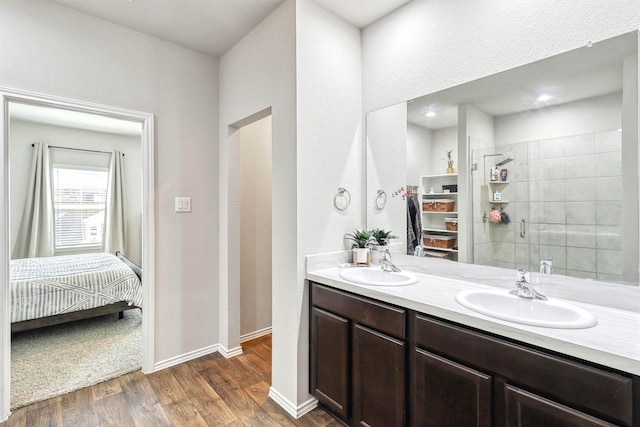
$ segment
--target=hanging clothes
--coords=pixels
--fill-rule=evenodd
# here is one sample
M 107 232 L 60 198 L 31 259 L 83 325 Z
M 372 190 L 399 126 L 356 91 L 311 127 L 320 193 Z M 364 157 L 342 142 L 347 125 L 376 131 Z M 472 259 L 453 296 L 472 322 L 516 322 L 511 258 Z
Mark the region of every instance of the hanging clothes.
M 417 195 L 413 194 L 407 195 L 407 255 L 414 255 L 415 248 L 422 244 L 422 235 L 421 212 L 420 202 Z

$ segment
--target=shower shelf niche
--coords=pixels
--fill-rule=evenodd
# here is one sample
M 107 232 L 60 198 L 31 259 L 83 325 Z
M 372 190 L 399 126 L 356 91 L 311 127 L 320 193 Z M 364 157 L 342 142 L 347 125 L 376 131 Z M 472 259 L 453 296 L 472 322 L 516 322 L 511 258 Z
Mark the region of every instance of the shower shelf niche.
M 492 199 L 494 191 L 498 190 L 502 191 L 502 188 L 506 187 L 509 183 L 509 181 L 487 181 L 491 189 L 490 194 L 490 199 L 489 203 L 492 209 L 498 208 L 501 209 L 505 207 L 509 204 L 509 201 L 504 200 L 496 201 Z

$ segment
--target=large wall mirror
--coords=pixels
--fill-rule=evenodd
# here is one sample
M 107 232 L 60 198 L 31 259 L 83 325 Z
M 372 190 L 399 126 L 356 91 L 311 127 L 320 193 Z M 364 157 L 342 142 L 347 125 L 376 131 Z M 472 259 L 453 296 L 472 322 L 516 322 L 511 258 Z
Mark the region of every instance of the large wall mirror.
M 407 253 L 491 266 L 538 271 L 552 265 L 553 273 L 615 283 L 638 284 L 639 245 L 638 192 L 638 32 L 632 32 L 458 86 L 367 113 L 367 227 L 391 229 L 402 241 Z

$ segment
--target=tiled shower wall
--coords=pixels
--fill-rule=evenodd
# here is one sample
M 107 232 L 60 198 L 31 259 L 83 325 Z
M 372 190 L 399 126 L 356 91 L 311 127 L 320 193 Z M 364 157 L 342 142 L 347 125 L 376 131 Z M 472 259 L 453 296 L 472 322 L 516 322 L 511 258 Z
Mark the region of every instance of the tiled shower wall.
M 474 150 L 473 157 L 479 168 L 473 173 L 474 203 L 474 263 L 511 268 L 525 268 L 538 272 L 540 259 L 553 256 L 554 273 L 610 281 L 622 281 L 622 262 L 622 210 L 623 198 L 621 168 L 621 131 L 610 131 L 511 144 L 483 150 Z M 502 189 L 502 199 L 511 202 L 503 208 L 512 222 L 506 223 L 482 223 L 482 213 L 491 209 L 491 190 L 487 184 L 490 167 L 502 157 L 483 158 L 485 154 L 500 153 L 515 160 L 502 167 L 509 170 L 509 184 Z

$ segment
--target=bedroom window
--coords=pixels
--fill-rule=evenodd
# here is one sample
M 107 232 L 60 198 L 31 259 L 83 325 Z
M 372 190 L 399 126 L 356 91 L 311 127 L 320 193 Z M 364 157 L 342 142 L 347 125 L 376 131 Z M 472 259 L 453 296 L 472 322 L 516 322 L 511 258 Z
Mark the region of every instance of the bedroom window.
M 76 166 L 69 166 L 53 165 L 53 197 L 55 221 L 55 247 L 56 251 L 97 248 L 102 246 L 105 212 L 105 206 L 108 176 L 108 168 L 84 168 Z

